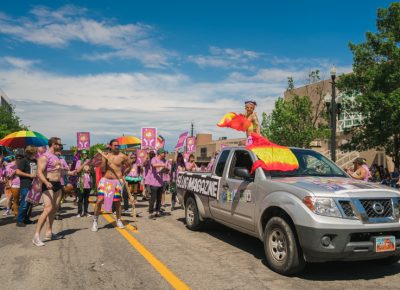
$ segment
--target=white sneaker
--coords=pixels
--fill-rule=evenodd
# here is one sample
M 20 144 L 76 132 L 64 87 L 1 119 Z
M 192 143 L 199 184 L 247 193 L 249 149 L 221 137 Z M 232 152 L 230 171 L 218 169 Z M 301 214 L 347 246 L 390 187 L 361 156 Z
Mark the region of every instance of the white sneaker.
M 124 226 L 121 220 L 119 218 L 116 223 L 116 224 L 118 228 L 124 228 Z
M 10 214 L 10 210 L 7 209 L 3 214 L 3 216 L 11 215 Z
M 93 221 L 93 224 L 91 230 L 93 232 L 97 232 L 98 230 L 98 225 L 97 221 Z
M 39 238 L 34 238 L 32 241 L 32 243 L 36 246 L 40 247 L 41 246 L 45 246 L 45 242 L 44 244 Z
M 74 217 L 78 218 L 82 217 L 81 214 L 78 214 Z

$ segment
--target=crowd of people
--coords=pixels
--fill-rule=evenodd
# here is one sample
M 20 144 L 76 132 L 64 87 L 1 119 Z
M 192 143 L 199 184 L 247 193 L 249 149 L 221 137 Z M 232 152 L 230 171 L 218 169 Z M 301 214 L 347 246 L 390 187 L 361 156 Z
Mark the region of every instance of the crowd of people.
M 154 219 L 163 215 L 165 211 L 165 193 L 171 193 L 171 211 L 175 209 L 177 201 L 176 180 L 178 172 L 187 171 L 206 171 L 211 169 L 212 162 L 206 166 L 198 166 L 192 154 L 186 161 L 183 154 L 177 150 L 171 159 L 167 159 L 167 152 L 162 148 L 155 150 L 149 150 L 145 159 L 139 162 L 135 152 L 121 152 L 118 140 L 111 140 L 106 150 L 102 153 L 101 160 L 94 160 L 87 150 L 82 150 L 77 154 L 78 158 L 72 164 L 68 164 L 61 154 L 63 147 L 60 138 L 53 137 L 48 140 L 48 150 L 30 146 L 15 151 L 15 156 L 0 157 L 0 198 L 5 195 L 6 200 L 3 216 L 16 216 L 16 226 L 21 227 L 34 223 L 31 219 L 32 208 L 40 202 L 31 199 L 31 195 L 41 190 L 40 201 L 43 205 L 43 211 L 37 220 L 35 232 L 32 242 L 37 246 L 45 246 L 44 241 L 59 239 L 58 235 L 53 233 L 53 223 L 60 212 L 64 200 L 69 196 L 74 196 L 77 207 L 77 218 L 92 216 L 89 212 L 89 198 L 91 193 L 97 197 L 93 214 L 93 222 L 91 230 L 98 231 L 98 217 L 102 209 L 115 214 L 117 227 L 124 228 L 121 218 L 122 213 L 131 213 L 139 197 L 148 203 L 149 218 Z M 44 238 L 41 238 L 41 230 L 45 227 Z M 40 184 L 40 189 L 34 188 L 35 183 Z

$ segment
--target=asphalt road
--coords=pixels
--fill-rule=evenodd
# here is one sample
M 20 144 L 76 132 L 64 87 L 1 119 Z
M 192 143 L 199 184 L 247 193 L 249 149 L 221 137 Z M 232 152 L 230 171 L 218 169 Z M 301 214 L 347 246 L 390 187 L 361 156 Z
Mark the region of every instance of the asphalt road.
M 302 274 L 292 277 L 287 277 L 274 273 L 266 267 L 262 243 L 258 240 L 215 223 L 209 224 L 206 229 L 200 232 L 191 232 L 184 227 L 184 210 L 177 210 L 171 213 L 167 207 L 167 215 L 156 220 L 148 219 L 146 203 L 139 202 L 138 232 L 129 226 L 122 230 L 117 230 L 110 215 L 99 218 L 99 230 L 96 234 L 90 231 L 93 218 L 75 218 L 76 206 L 70 201 L 64 204 L 65 212 L 61 221 L 55 221 L 55 231 L 65 236 L 60 240 L 47 242 L 45 247 L 34 247 L 31 241 L 34 231 L 34 224 L 23 228 L 16 227 L 13 217 L 0 217 L 0 289 L 18 290 L 23 289 L 168 289 L 188 287 L 194 289 L 374 289 L 400 289 L 400 264 L 383 267 L 370 262 L 330 263 L 309 265 Z M 42 208 L 39 205 L 34 212 L 34 221 Z M 132 217 L 124 217 L 126 224 Z

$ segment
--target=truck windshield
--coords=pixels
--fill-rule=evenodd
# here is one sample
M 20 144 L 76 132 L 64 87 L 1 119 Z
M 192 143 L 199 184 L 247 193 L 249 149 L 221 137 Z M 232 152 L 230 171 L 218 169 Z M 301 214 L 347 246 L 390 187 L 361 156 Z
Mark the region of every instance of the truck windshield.
M 305 176 L 314 176 L 337 177 L 348 177 L 337 165 L 321 154 L 312 150 L 293 148 L 295 149 L 291 149 L 297 159 L 300 167 L 296 170 L 283 172 L 284 171 L 269 171 L 270 177 L 282 177 Z

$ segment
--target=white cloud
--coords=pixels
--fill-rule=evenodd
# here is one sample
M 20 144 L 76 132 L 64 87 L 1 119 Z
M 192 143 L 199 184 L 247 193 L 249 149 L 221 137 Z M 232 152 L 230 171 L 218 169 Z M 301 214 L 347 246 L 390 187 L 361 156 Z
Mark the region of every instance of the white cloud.
M 211 46 L 209 49 L 209 55 L 194 55 L 187 57 L 188 61 L 196 64 L 201 67 L 214 67 L 228 69 L 236 68 L 237 69 L 251 69 L 253 65 L 251 63 L 259 58 L 264 54 L 250 50 L 227 48 L 222 48 Z
M 4 63 L 4 62 L 12 66 L 13 67 L 21 69 L 28 69 L 35 64 L 39 63 L 39 61 L 37 60 L 28 60 L 26 59 L 9 56 L 5 56 L 5 57 L 0 58 L 0 63 Z
M 45 7 L 36 7 L 31 10 L 31 17 L 26 17 L 14 19 L 4 14 L 0 14 L 0 33 L 9 35 L 18 41 L 30 42 L 36 44 L 58 48 L 65 48 L 72 42 L 80 42 L 92 45 L 96 47 L 109 49 L 105 52 L 92 51 L 85 54 L 83 57 L 90 60 L 107 60 L 112 58 L 129 59 L 134 59 L 142 62 L 145 66 L 154 67 L 164 66 L 168 65 L 168 59 L 171 53 L 160 47 L 157 43 L 156 31 L 151 26 L 141 23 L 119 25 L 109 20 L 95 20 L 87 17 L 87 10 L 81 7 L 69 6 L 65 6 L 55 10 L 50 10 Z
M 255 99 L 259 103 L 258 110 L 260 114 L 264 111 L 270 112 L 277 96 L 281 95 L 285 84 L 270 84 L 254 81 L 233 81 L 229 79 L 219 82 L 196 82 L 186 75 L 182 74 L 126 73 L 108 73 L 91 75 L 69 76 L 54 74 L 35 69 L 25 70 L 14 68 L 12 69 L 0 69 L 0 81 L 4 90 L 16 105 L 23 121 L 33 129 L 42 132 L 48 136 L 59 135 L 69 144 L 74 144 L 76 131 L 90 131 L 98 142 L 104 142 L 111 138 L 124 134 L 140 134 L 140 128 L 144 126 L 157 126 L 161 135 L 167 136 L 167 145 L 172 147 L 179 133 L 190 128 L 190 121 L 194 121 L 196 131 L 213 133 L 215 137 L 222 136 L 236 137 L 244 134 L 228 129 L 217 128 L 216 124 L 224 114 L 230 111 L 242 112 L 243 108 L 243 101 L 249 98 Z

